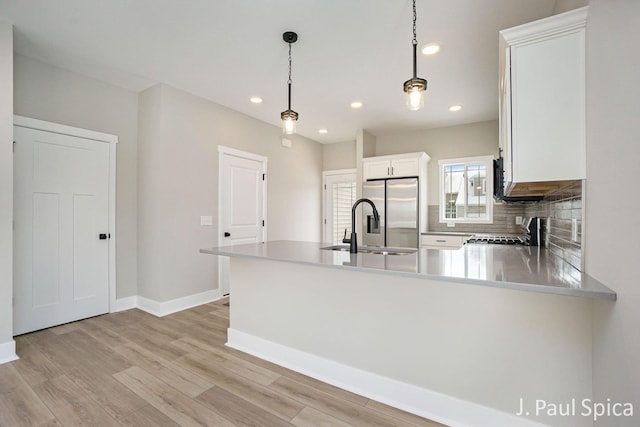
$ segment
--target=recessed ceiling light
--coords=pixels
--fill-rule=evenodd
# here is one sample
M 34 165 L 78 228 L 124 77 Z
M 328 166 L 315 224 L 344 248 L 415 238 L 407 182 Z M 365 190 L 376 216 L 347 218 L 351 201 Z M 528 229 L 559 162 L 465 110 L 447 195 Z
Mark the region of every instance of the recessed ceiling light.
M 324 129 L 320 129 L 317 131 L 321 134 L 327 134 L 328 132 L 328 130 L 323 128 Z
M 352 109 L 358 109 L 362 107 L 363 105 L 364 104 L 360 101 L 355 101 L 350 104 Z
M 425 45 L 422 49 L 422 53 L 425 55 L 431 55 L 435 54 L 440 51 L 440 47 L 441 46 L 436 43 L 432 43 Z
M 462 109 L 462 105 L 453 105 L 449 107 L 449 111 L 454 112 L 460 111 Z
M 263 99 L 259 97 L 251 97 L 250 100 L 250 102 L 255 104 L 259 104 L 263 102 Z

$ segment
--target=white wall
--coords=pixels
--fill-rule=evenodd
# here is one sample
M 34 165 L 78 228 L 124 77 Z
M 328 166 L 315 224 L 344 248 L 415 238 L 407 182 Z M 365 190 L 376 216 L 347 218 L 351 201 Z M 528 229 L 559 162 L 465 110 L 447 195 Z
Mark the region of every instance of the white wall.
M 117 147 L 117 169 L 116 232 L 117 297 L 121 298 L 137 294 L 137 268 L 136 249 L 137 241 L 136 218 L 137 119 L 138 97 L 136 93 L 20 55 L 15 55 L 15 72 L 14 79 L 15 101 L 15 114 L 116 135 L 120 138 Z
M 485 121 L 476 123 L 418 131 L 412 131 L 377 134 L 375 156 L 425 151 L 431 158 L 428 168 L 428 205 L 438 205 L 438 185 L 439 181 L 438 174 L 438 160 L 442 159 L 489 155 L 498 156 L 498 121 Z
M 355 169 L 357 164 L 356 159 L 356 141 L 348 141 L 339 143 L 325 144 L 322 145 L 323 157 L 323 171 L 339 170 L 344 169 Z
M 554 426 L 591 427 L 591 421 L 584 417 L 552 417 L 543 412 L 535 414 L 536 399 L 552 402 L 570 402 L 573 396 L 591 396 L 591 299 L 536 293 L 434 280 L 377 274 L 273 261 L 233 257 L 230 262 L 234 309 L 231 313 L 230 330 L 238 331 L 358 369 L 504 412 L 501 422 L 479 417 L 465 425 L 496 427 L 522 425 L 514 415 L 519 411 L 521 397 L 529 417 Z M 436 405 L 432 399 L 411 399 L 404 388 L 394 384 L 383 393 L 395 402 L 421 409 L 424 416 L 437 415 L 442 422 L 469 420 L 468 404 Z M 376 382 L 354 384 L 359 373 L 353 372 L 352 376 L 339 379 L 352 390 L 370 396 L 381 390 Z M 337 379 L 332 371 L 322 370 L 322 364 L 308 362 L 304 357 L 297 357 L 294 366 L 316 371 L 309 373 L 323 380 Z M 276 362 L 283 361 L 283 353 L 271 355 Z M 259 355 L 264 347 L 250 349 Z
M 138 146 L 138 172 L 139 294 L 154 301 L 163 302 L 217 288 L 217 265 L 215 257 L 198 253 L 199 248 L 217 246 L 218 190 L 218 144 L 268 157 L 267 200 L 267 240 L 287 239 L 321 241 L 321 177 L 323 157 L 321 144 L 296 135 L 287 138 L 293 142 L 292 149 L 281 146 L 282 134 L 280 128 L 254 119 L 201 98 L 165 85 L 157 85 L 140 94 L 140 136 Z M 204 227 L 199 225 L 200 215 L 214 216 L 214 227 Z
M 613 402 L 634 402 L 635 418 L 603 418 L 595 425 L 602 426 L 640 426 L 640 295 L 638 261 L 640 254 L 640 232 L 637 226 L 640 201 L 636 193 L 640 155 L 640 132 L 637 103 L 640 98 L 640 62 L 638 28 L 640 24 L 640 2 L 636 0 L 590 0 L 587 28 L 587 154 L 585 256 L 585 271 L 616 291 L 619 299 L 615 304 L 596 304 L 594 311 L 594 398 L 605 403 L 609 397 Z
M 557 0 L 553 10 L 553 15 L 565 12 L 588 5 L 590 0 Z
M 13 30 L 11 25 L 0 22 L 0 363 L 15 354 L 15 348 L 13 342 L 13 311 L 12 306 L 13 284 L 13 233 L 12 229 L 13 211 L 13 70 Z

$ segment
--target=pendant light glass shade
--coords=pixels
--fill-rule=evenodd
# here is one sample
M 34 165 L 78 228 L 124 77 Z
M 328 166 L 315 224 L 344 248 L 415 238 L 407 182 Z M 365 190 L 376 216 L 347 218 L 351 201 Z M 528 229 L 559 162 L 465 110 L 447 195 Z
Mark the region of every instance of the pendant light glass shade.
M 291 67 L 292 63 L 291 56 L 291 44 L 297 42 L 297 33 L 288 31 L 283 34 L 283 39 L 289 46 L 289 54 L 288 58 L 289 64 L 289 71 L 287 85 L 288 83 L 288 109 L 281 113 L 282 125 L 283 134 L 290 135 L 296 133 L 296 123 L 298 119 L 298 113 L 291 109 L 291 88 L 292 84 L 291 75 Z
M 290 135 L 296 133 L 296 126 L 298 115 L 295 111 L 287 110 L 281 113 L 282 125 L 282 129 L 284 134 Z
M 409 110 L 413 111 L 418 110 L 424 108 L 424 96 L 427 86 L 426 80 L 419 78 L 414 78 L 409 80 L 404 83 L 404 90 L 406 94 L 406 104 Z

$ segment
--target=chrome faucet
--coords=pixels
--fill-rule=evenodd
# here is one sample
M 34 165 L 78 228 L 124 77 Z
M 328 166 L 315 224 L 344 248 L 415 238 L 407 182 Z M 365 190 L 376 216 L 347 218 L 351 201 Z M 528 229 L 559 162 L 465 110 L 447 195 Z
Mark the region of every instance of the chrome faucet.
M 343 238 L 343 243 L 350 243 L 350 253 L 358 253 L 357 242 L 357 233 L 355 232 L 356 222 L 356 209 L 358 205 L 364 202 L 369 203 L 373 209 L 373 220 L 370 226 L 374 229 L 379 230 L 379 224 L 380 218 L 377 210 L 373 202 L 369 199 L 365 198 L 361 198 L 355 202 L 352 208 L 352 227 L 351 232 L 350 239 L 346 239 L 346 229 L 345 232 L 345 238 Z

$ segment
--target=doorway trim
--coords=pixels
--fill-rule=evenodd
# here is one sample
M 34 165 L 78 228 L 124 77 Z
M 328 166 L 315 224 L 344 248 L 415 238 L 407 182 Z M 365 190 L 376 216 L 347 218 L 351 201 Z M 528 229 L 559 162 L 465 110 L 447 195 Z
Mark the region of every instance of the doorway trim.
M 116 240 L 117 236 L 116 229 L 116 145 L 119 141 L 118 136 L 70 126 L 26 117 L 22 116 L 14 115 L 14 126 L 60 134 L 103 142 L 109 144 L 109 180 L 108 203 L 108 232 L 111 236 L 108 240 L 108 276 L 109 298 L 109 313 L 117 311 L 116 302 Z
M 268 157 L 249 152 L 244 151 L 222 145 L 218 145 L 218 209 L 217 246 L 223 246 L 224 241 L 223 232 L 224 225 L 223 220 L 223 158 L 225 154 L 259 162 L 263 164 L 263 211 L 262 213 L 265 220 L 262 237 L 263 242 L 267 240 L 267 231 L 268 227 L 267 214 L 267 189 L 268 167 Z M 222 257 L 218 256 L 218 298 L 222 298 L 222 275 L 223 261 Z

